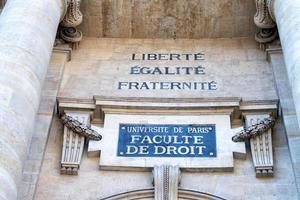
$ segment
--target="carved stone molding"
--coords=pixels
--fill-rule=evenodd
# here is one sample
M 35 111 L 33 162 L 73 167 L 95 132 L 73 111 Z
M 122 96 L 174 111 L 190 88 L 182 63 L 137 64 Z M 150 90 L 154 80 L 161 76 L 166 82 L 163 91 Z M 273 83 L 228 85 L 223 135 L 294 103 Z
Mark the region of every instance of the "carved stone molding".
M 74 49 L 78 48 L 79 44 L 82 39 L 83 33 L 76 28 L 76 27 L 81 24 L 83 20 L 83 16 L 80 10 L 80 8 L 81 0 L 65 0 L 66 6 L 64 17 L 62 18 L 59 29 L 58 34 L 60 38 L 58 38 L 55 44 L 57 45 L 64 42 L 70 43 L 72 44 L 72 48 Z
M 254 156 L 269 160 L 269 163 L 254 160 L 254 165 L 258 175 L 267 173 L 271 174 L 273 167 L 272 145 L 271 140 L 271 128 L 274 122 L 269 116 L 277 116 L 278 99 L 268 100 L 243 101 L 239 98 L 220 98 L 204 99 L 200 98 L 196 99 L 165 99 L 147 98 L 131 98 L 94 96 L 93 99 L 84 99 L 58 98 L 58 113 L 61 116 L 70 112 L 85 112 L 90 114 L 94 126 L 90 127 L 97 132 L 109 135 L 109 137 L 103 137 L 103 141 L 89 141 L 88 148 L 88 154 L 98 156 L 100 155 L 99 166 L 100 170 L 130 170 L 145 171 L 155 168 L 153 172 L 156 191 L 156 195 L 160 196 L 168 193 L 161 191 L 162 185 L 166 186 L 170 177 L 171 168 L 167 169 L 155 167 L 165 165 L 177 166 L 181 169 L 193 172 L 206 171 L 224 171 L 228 172 L 234 169 L 233 158 L 246 159 L 246 151 L 244 143 L 236 143 L 232 142 L 232 138 L 237 132 L 245 134 L 239 142 L 251 137 L 253 159 L 258 159 Z M 160 116 L 164 115 L 168 116 L 168 124 L 176 124 L 180 121 L 193 124 L 199 122 L 206 124 L 215 124 L 219 129 L 218 136 L 223 138 L 216 141 L 218 146 L 218 157 L 225 156 L 218 160 L 208 159 L 192 159 L 187 163 L 182 159 L 169 159 L 150 157 L 145 164 L 145 157 L 130 159 L 118 155 L 119 142 L 121 145 L 126 144 L 118 141 L 122 133 L 120 124 L 144 123 L 150 121 L 154 124 L 162 119 L 153 117 L 154 114 Z M 243 131 L 243 126 L 240 119 L 241 113 L 246 119 L 246 131 Z M 189 122 L 189 117 L 193 118 L 194 122 Z M 225 126 L 217 124 L 220 122 L 228 125 Z M 170 193 L 175 190 L 167 189 Z M 255 120 L 250 121 L 252 115 Z M 254 118 L 257 114 L 260 119 Z M 168 175 L 163 175 L 163 171 Z M 260 144 L 255 146 L 255 143 Z
M 258 33 L 255 34 L 255 40 L 261 44 L 271 43 L 273 41 L 278 37 L 278 33 L 276 28 L 272 28 L 270 29 L 260 29 Z
M 85 140 L 84 136 L 77 134 L 74 130 L 76 129 L 70 129 L 65 123 L 64 127 L 63 142 L 62 154 L 61 163 L 61 174 L 75 175 L 79 174 L 78 173 L 83 152 Z M 89 126 L 90 121 L 90 117 L 89 113 L 65 113 L 69 116 L 70 116 L 78 121 L 82 124 L 88 126 Z
M 265 132 L 261 133 L 263 134 L 258 134 L 257 137 L 252 138 L 250 139 L 250 143 L 252 158 L 256 173 L 256 177 L 268 177 L 273 176 L 273 159 L 272 138 L 272 131 L 270 127 L 272 123 L 272 122 L 267 125 L 266 129 L 260 129 Z M 256 123 L 257 124 L 262 124 L 264 123 L 260 123 L 265 119 L 270 117 L 269 115 L 247 114 L 246 116 L 245 114 L 246 123 L 246 127 L 254 127 Z
M 96 199 L 107 200 L 154 200 L 155 197 L 154 192 L 155 194 L 154 189 L 137 189 L 139 190 L 135 190 L 123 192 L 118 194 L 114 194 L 110 196 L 103 198 L 98 198 Z M 202 192 L 194 190 L 180 188 L 178 191 L 178 199 L 183 200 L 225 200 L 225 198 L 223 197 L 217 196 L 214 194 L 210 194 L 206 192 Z
M 267 5 L 269 14 L 273 21 L 276 23 L 276 21 L 274 11 L 274 4 L 275 0 L 267 0 Z
M 83 16 L 80 10 L 80 8 L 81 0 L 67 0 L 67 10 L 65 15 L 62 21 L 61 20 L 61 25 L 65 27 L 75 27 L 81 24 L 83 19 Z
M 155 200 L 177 200 L 178 198 L 178 187 L 180 183 L 180 171 L 178 166 L 172 166 L 164 165 L 162 166 L 155 166 L 153 170 L 154 184 L 155 192 Z
M 276 23 L 275 22 L 272 18 L 270 11 L 272 11 L 273 10 L 269 8 L 269 5 L 273 5 L 270 3 L 274 0 L 256 0 L 256 9 L 257 9 L 256 13 L 254 17 L 254 21 L 256 25 L 260 28 L 264 29 L 268 29 L 276 27 Z
M 273 117 L 269 117 L 259 121 L 256 123 L 249 126 L 245 129 L 241 131 L 231 138 L 235 142 L 241 142 L 246 140 L 247 139 L 254 138 L 263 134 L 266 132 L 275 125 L 275 120 Z
M 102 137 L 100 134 L 93 130 L 85 124 L 82 123 L 76 119 L 71 116 L 64 114 L 61 118 L 61 120 L 64 125 L 75 133 L 80 134 L 78 135 L 84 136 L 92 140 L 96 140 L 98 141 L 102 139 Z
M 274 0 L 256 0 L 256 9 L 257 9 L 256 13 L 254 17 L 254 21 L 256 25 L 260 30 L 259 31 L 255 36 L 256 41 L 263 44 L 265 43 L 269 43 L 273 41 L 277 38 L 278 34 L 276 27 L 276 23 L 274 13 L 274 8 L 273 3 L 274 5 Z

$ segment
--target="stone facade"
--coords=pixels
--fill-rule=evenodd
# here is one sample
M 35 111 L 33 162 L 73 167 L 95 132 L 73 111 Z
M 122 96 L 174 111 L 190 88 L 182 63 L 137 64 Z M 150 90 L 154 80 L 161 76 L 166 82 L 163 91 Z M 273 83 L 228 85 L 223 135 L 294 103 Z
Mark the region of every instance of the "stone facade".
M 248 38 L 224 39 L 213 39 L 191 40 L 155 39 L 151 40 L 143 39 L 135 39 L 131 40 L 125 39 L 107 39 L 85 38 L 78 50 L 73 52 L 73 59 L 67 65 L 59 96 L 62 97 L 69 97 L 81 99 L 91 99 L 93 95 L 119 97 L 122 96 L 138 97 L 142 95 L 145 97 L 160 97 L 179 98 L 183 96 L 186 98 L 225 97 L 241 97 L 246 100 L 269 100 L 277 98 L 276 91 L 274 87 L 274 80 L 272 77 L 272 71 L 269 65 L 266 61 L 265 53 L 258 49 L 255 42 Z M 166 92 L 162 90 L 156 90 L 155 94 L 152 90 L 118 90 L 118 81 L 133 81 L 143 79 L 147 81 L 164 79 L 166 81 L 197 81 L 198 79 L 208 81 L 213 80 L 217 82 L 219 86 L 218 91 L 211 91 L 193 92 L 189 90 L 183 90 L 180 92 Z M 198 66 L 197 64 L 203 65 L 206 69 L 206 75 L 194 76 L 185 75 L 163 76 L 155 76 L 155 80 L 152 75 L 130 75 L 131 67 L 137 64 L 147 66 Z M 172 61 L 158 62 L 144 61 L 142 64 L 138 61 L 131 61 L 132 53 L 156 52 L 173 53 L 181 52 L 185 53 L 198 52 L 203 52 L 205 55 L 205 60 L 200 63 L 188 61 Z M 82 71 L 79 77 L 77 71 Z M 251 88 L 247 87 L 251 84 Z M 82 84 L 84 82 L 88 84 Z
M 80 48 L 73 53 L 72 59 L 66 66 L 59 94 L 59 103 L 64 98 L 75 99 L 74 103 L 85 100 L 81 103 L 88 105 L 88 99 L 92 99 L 94 95 L 117 97 L 153 97 L 160 98 L 167 97 L 172 98 L 187 97 L 191 98 L 220 97 L 226 98 L 231 97 L 240 97 L 247 102 L 256 101 L 278 99 L 271 67 L 267 61 L 264 52 L 256 48 L 255 40 L 249 38 L 229 39 L 176 40 L 146 39 L 131 40 L 123 39 L 103 39 L 85 38 L 82 42 Z M 63 132 L 61 123 L 55 119 L 52 128 L 36 193 L 35 199 L 46 199 L 50 196 L 55 199 L 99 199 L 127 191 L 140 190 L 152 187 L 152 172 L 99 170 L 99 153 L 94 152 L 91 156 L 85 149 L 78 176 L 72 176 L 60 175 L 60 168 L 61 148 L 63 140 L 62 134 Z M 273 178 L 260 179 L 256 177 L 249 146 L 247 146 L 247 153 L 244 160 L 234 159 L 234 172 L 193 172 L 185 171 L 181 172 L 181 179 L 179 188 L 199 191 L 213 194 L 226 199 L 280 199 L 284 198 L 297 199 L 296 184 L 282 121 L 280 116 L 273 131 L 274 174 Z M 194 91 L 165 92 L 159 91 L 118 91 L 116 83 L 120 80 L 135 80 L 131 75 L 127 75 L 132 65 L 131 56 L 131 51 L 138 53 L 144 52 L 146 48 L 146 52 L 177 51 L 191 52 L 204 50 L 206 59 L 203 63 L 207 70 L 207 76 L 221 83 L 217 91 L 209 91 L 198 93 Z M 198 76 L 163 77 L 156 80 L 192 80 Z M 107 144 L 108 134 L 99 129 L 105 139 L 99 142 L 100 146 Z M 137 80 L 152 80 L 148 75 L 138 75 Z M 89 188 L 87 193 L 77 192 L 81 188 Z M 95 126 L 102 127 L 101 122 L 96 121 Z M 235 121 L 233 127 L 238 127 L 239 121 Z M 242 186 L 243 190 L 232 189 Z M 137 120 L 147 122 L 146 118 Z M 175 61 L 178 66 L 182 61 Z M 111 185 L 119 185 L 112 189 Z M 153 64 L 147 60 L 148 65 Z
M 252 19 L 255 12 L 255 5 L 252 0 L 191 0 L 187 1 L 177 0 L 120 0 L 116 1 L 104 0 L 91 0 L 87 1 L 82 1 L 82 11 L 84 15 L 84 21 L 81 28 L 86 36 L 95 37 L 111 37 L 134 38 L 191 38 L 224 37 L 240 37 L 253 35 L 255 31 L 254 23 Z
M 0 140 L 0 200 L 40 200 L 91 199 L 114 200 L 132 199 L 157 200 L 209 199 L 213 200 L 228 199 L 238 200 L 243 199 L 299 199 L 300 184 L 299 173 L 299 110 L 298 101 L 299 37 L 294 33 L 298 31 L 300 3 L 290 0 L 284 1 L 274 0 L 192 0 L 187 1 L 175 0 L 34 0 L 30 3 L 20 0 L 2 0 L 0 4 L 1 9 L 0 24 Z

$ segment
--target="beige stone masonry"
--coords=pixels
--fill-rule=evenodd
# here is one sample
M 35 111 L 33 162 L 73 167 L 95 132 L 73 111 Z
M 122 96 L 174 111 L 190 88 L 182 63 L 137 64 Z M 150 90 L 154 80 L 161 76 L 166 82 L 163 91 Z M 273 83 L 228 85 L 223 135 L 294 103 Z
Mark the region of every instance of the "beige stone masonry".
M 29 150 L 29 145 L 32 137 L 32 133 L 40 101 L 41 90 L 46 74 L 59 21 L 62 14 L 63 5 L 61 0 L 33 0 L 29 2 L 22 0 L 8 0 L 2 12 L 0 18 L 0 66 L 1 70 L 0 79 L 0 103 L 1 107 L 0 114 L 0 181 L 1 185 L 0 190 L 0 200 L 5 199 L 13 200 L 17 198 L 18 194 L 17 189 L 21 181 L 23 165 Z
M 251 153 L 256 175 L 258 177 L 272 177 L 274 169 L 273 158 L 272 134 L 272 130 L 270 128 L 268 131 L 262 134 L 250 139 Z M 246 126 L 247 127 L 251 126 L 268 117 L 270 116 L 266 114 L 245 114 Z
M 233 154 L 235 158 L 245 158 L 245 145 L 242 143 L 233 143 L 231 139 L 238 129 L 237 128 L 231 129 L 232 120 L 238 117 L 240 112 L 252 110 L 258 112 L 269 112 L 276 117 L 277 101 L 241 102 L 239 98 L 201 99 L 181 99 L 137 98 L 113 98 L 94 96 L 95 104 L 91 101 L 75 99 L 67 99 L 59 98 L 59 111 L 61 115 L 69 110 L 78 111 L 93 112 L 92 123 L 103 123 L 102 128 L 96 128 L 103 136 L 102 141 L 89 141 L 89 155 L 97 155 L 97 149 L 101 150 L 100 163 L 100 168 L 107 170 L 148 170 L 157 165 L 161 164 L 160 158 L 153 158 L 149 159 L 139 158 L 124 158 L 116 157 L 116 153 L 118 137 L 118 130 L 119 124 L 126 123 L 172 124 L 183 122 L 191 124 L 216 124 L 217 132 L 217 140 L 218 156 L 215 158 L 190 159 L 184 158 L 164 158 L 164 164 L 169 165 L 177 165 L 184 170 L 191 171 L 233 171 Z
M 76 175 L 78 174 L 78 172 L 80 165 L 83 152 L 83 150 L 85 142 L 85 137 L 77 134 L 66 126 L 64 126 L 63 146 L 62 148 L 61 169 L 61 174 Z M 85 125 L 89 125 L 90 123 L 90 114 L 88 113 L 72 112 L 66 112 L 66 115 L 70 116 L 81 123 Z
M 81 8 L 84 16 L 84 20 L 80 28 L 86 36 L 92 37 L 137 38 L 191 38 L 195 39 L 202 38 L 231 37 L 243 37 L 253 35 L 255 30 L 253 19 L 255 12 L 255 4 L 253 0 L 190 0 L 186 1 L 182 0 L 149 0 L 145 1 L 139 0 L 93 0 L 87 1 L 83 0 Z

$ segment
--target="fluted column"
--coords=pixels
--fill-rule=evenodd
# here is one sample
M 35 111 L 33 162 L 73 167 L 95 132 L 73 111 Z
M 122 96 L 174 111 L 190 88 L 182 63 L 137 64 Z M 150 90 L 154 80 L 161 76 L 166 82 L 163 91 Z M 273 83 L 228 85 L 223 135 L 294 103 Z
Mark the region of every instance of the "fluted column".
M 30 142 L 36 113 L 39 105 L 41 89 L 49 61 L 58 25 L 65 9 L 64 0 L 8 0 L 0 17 L 0 199 L 7 199 L 12 200 L 17 198 L 18 188 L 20 182 L 24 160 L 26 156 Z
M 290 84 L 292 90 L 298 121 L 299 126 L 300 124 L 300 0 L 275 0 L 273 6 L 275 18 L 277 25 L 284 56 L 286 66 Z

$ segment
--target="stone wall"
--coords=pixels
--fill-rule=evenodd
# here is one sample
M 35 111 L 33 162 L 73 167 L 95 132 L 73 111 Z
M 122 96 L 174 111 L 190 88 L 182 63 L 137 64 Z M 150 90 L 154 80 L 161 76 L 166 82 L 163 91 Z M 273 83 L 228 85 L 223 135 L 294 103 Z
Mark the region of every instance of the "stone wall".
M 49 138 L 42 169 L 36 193 L 35 200 L 53 200 L 64 200 L 68 199 L 77 200 L 88 200 L 101 199 L 108 196 L 139 189 L 152 188 L 152 176 L 151 172 L 143 172 L 109 171 L 99 170 L 99 157 L 88 157 L 85 151 L 78 176 L 60 175 L 60 165 L 63 128 L 58 118 L 55 118 L 52 127 Z M 217 195 L 229 200 L 238 200 L 245 199 L 249 200 L 266 199 L 270 200 L 289 199 L 297 199 L 297 192 L 295 184 L 295 180 L 292 168 L 291 160 L 281 120 L 279 120 L 274 130 L 273 141 L 274 141 L 275 175 L 273 178 L 256 178 L 249 149 L 246 160 L 235 160 L 235 167 L 234 172 L 209 172 L 197 173 L 183 172 L 181 182 L 181 188 L 199 191 Z
M 99 37 L 144 38 L 180 38 L 235 37 L 252 36 L 255 29 L 253 21 L 253 17 L 255 13 L 255 5 L 253 0 L 190 0 L 186 1 L 180 0 L 83 0 L 81 8 L 84 16 L 84 21 L 80 28 L 84 32 L 84 36 Z
M 82 42 L 78 50 L 73 52 L 73 60 L 67 64 L 59 96 L 64 97 L 84 99 L 91 99 L 93 95 L 119 97 L 152 97 L 159 98 L 163 97 L 174 98 L 199 98 L 238 97 L 244 100 L 270 100 L 277 99 L 271 67 L 266 61 L 265 53 L 257 48 L 255 41 L 248 38 L 224 39 L 207 39 L 193 40 L 179 39 L 175 40 L 171 39 L 108 39 L 85 38 Z M 191 90 L 187 89 L 183 90 L 158 89 L 154 90 L 145 88 L 138 90 L 134 88 L 130 90 L 126 87 L 118 90 L 118 83 L 127 81 L 140 82 L 146 81 L 183 82 L 190 82 L 215 81 L 217 84 L 217 90 Z M 170 70 L 176 67 L 196 67 L 200 65 L 204 66 L 205 75 L 186 74 L 172 75 L 130 74 L 130 71 L 133 66 L 148 67 L 159 67 L 163 69 L 170 66 Z M 145 53 L 198 53 L 200 52 L 204 53 L 204 61 L 185 60 L 143 61 L 132 61 L 132 53 L 140 54 Z
M 66 64 L 64 75 L 59 95 L 60 97 L 80 99 L 90 99 L 95 95 L 122 97 L 168 97 L 172 98 L 189 97 L 199 98 L 222 97 L 240 97 L 246 100 L 263 100 L 278 99 L 271 67 L 267 62 L 265 55 L 262 51 L 256 49 L 255 41 L 248 38 L 228 39 L 178 40 L 146 39 L 105 39 L 85 38 L 78 50 L 74 52 L 72 60 Z M 114 194 L 153 187 L 151 172 L 145 172 L 111 171 L 99 170 L 99 157 L 88 157 L 85 149 L 78 176 L 60 175 L 60 163 L 63 138 L 63 127 L 56 116 L 51 129 L 36 193 L 35 199 L 54 199 L 58 200 L 73 199 L 100 199 Z M 297 194 L 294 173 L 285 135 L 285 131 L 280 117 L 273 131 L 274 169 L 274 178 L 256 178 L 249 147 L 248 146 L 246 160 L 234 160 L 234 172 L 206 172 L 196 173 L 182 172 L 181 188 L 205 192 L 233 200 L 248 199 L 297 199 Z M 116 83 L 120 80 L 130 80 L 132 75 L 127 75 L 133 62 L 130 58 L 132 52 L 138 53 L 201 52 L 205 53 L 206 60 L 200 62 L 207 69 L 205 77 L 180 75 L 182 76 L 139 75 L 133 76 L 137 81 L 158 80 L 173 81 L 177 79 L 183 81 L 211 78 L 219 82 L 219 90 L 207 92 L 187 91 L 170 91 L 166 92 L 158 91 L 121 91 L 116 89 Z M 154 66 L 155 62 L 146 61 L 142 63 Z M 171 66 L 179 65 L 183 62 L 175 62 Z M 169 64 L 167 60 L 157 65 Z M 188 62 L 193 66 L 197 62 Z

